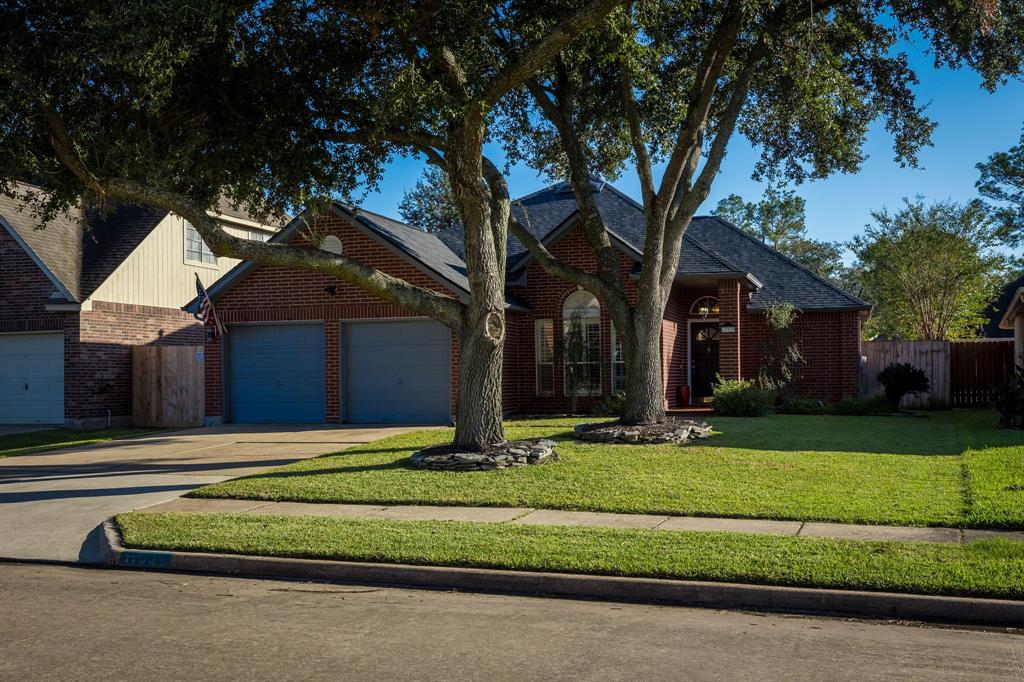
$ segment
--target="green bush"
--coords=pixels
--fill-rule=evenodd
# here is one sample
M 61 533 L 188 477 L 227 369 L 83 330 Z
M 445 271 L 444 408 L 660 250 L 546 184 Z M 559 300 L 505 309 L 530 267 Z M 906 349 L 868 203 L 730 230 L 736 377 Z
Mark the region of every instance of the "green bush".
M 719 378 L 713 389 L 715 411 L 722 416 L 749 417 L 765 416 L 774 405 L 776 396 L 774 392 L 759 387 L 754 380 L 723 380 Z
M 807 415 L 816 415 L 829 414 L 831 411 L 831 406 L 820 400 L 809 398 L 790 398 L 782 401 L 778 408 L 779 412 L 784 414 Z
M 877 376 L 878 380 L 885 388 L 885 395 L 890 406 L 893 410 L 897 409 L 903 397 L 908 394 L 914 394 L 927 393 L 930 389 L 930 382 L 924 371 L 908 363 L 892 363 L 882 370 Z
M 999 422 L 1001 426 L 1011 428 L 1024 428 L 1024 368 L 1018 367 L 1017 371 L 996 387 L 996 394 L 993 404 L 999 415 Z
M 830 403 L 811 398 L 793 398 L 783 401 L 778 409 L 779 413 L 801 415 L 827 415 L 862 416 L 871 415 L 890 414 L 892 410 L 884 396 L 880 395 L 868 398 L 847 398 L 835 403 Z
M 884 395 L 877 395 L 866 398 L 847 398 L 840 401 L 831 406 L 830 413 L 835 415 L 862 416 L 891 414 L 892 409 L 888 401 Z

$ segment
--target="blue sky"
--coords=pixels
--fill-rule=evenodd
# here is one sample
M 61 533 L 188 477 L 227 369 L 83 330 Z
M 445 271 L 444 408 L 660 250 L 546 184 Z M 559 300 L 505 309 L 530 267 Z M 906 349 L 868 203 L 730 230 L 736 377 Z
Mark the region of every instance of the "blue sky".
M 807 223 L 811 236 L 820 239 L 846 241 L 870 222 L 870 211 L 886 207 L 898 207 L 904 197 L 924 196 L 927 200 L 966 200 L 977 197 L 974 186 L 979 174 L 974 166 L 994 152 L 1007 149 L 1019 140 L 1024 119 L 1024 84 L 1017 80 L 1006 83 L 992 95 L 980 87 L 978 75 L 966 70 L 936 70 L 928 56 L 913 46 L 907 50 L 921 83 L 915 89 L 920 104 L 927 105 L 928 116 L 939 124 L 932 137 L 933 145 L 920 152 L 920 168 L 902 168 L 893 160 L 892 139 L 880 123 L 871 130 L 865 149 L 868 157 L 858 174 L 835 176 L 795 188 L 807 202 Z M 701 214 L 712 212 L 719 199 L 734 192 L 749 200 L 759 199 L 765 187 L 749 178 L 758 153 L 744 139 L 736 136 Z M 399 217 L 397 208 L 405 190 L 412 187 L 424 167 L 420 160 L 402 158 L 392 162 L 379 191 L 367 196 L 361 203 L 370 210 Z M 548 181 L 525 167 L 515 167 L 508 177 L 513 196 L 523 195 L 542 187 Z M 634 197 L 639 197 L 639 184 L 632 169 L 628 168 L 614 185 Z M 497 160 L 502 157 L 498 148 L 488 151 Z

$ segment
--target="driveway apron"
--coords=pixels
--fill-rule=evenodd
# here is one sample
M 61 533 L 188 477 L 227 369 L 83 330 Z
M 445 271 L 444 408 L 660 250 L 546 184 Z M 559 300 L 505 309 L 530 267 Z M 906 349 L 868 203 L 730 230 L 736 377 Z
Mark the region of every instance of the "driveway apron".
M 0 459 L 0 558 L 90 563 L 100 560 L 94 545 L 95 532 L 106 517 L 175 499 L 201 486 L 336 451 L 421 427 L 278 426 L 252 426 L 230 425 L 162 433 L 70 449 Z

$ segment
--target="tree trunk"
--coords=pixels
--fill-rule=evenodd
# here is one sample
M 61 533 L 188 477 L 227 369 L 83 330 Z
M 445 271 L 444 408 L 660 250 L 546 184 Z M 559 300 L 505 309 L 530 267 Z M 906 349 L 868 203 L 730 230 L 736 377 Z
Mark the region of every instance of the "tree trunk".
M 649 305 L 647 310 L 636 309 L 633 324 L 633 337 L 626 363 L 626 399 L 621 422 L 632 425 L 650 424 L 661 422 L 666 419 L 661 349 L 661 336 L 662 314 Z
M 484 320 L 483 316 L 468 314 L 459 334 L 458 389 L 458 399 L 454 445 L 461 449 L 476 451 L 504 442 L 505 438 L 502 421 L 502 369 L 503 345 L 486 336 Z

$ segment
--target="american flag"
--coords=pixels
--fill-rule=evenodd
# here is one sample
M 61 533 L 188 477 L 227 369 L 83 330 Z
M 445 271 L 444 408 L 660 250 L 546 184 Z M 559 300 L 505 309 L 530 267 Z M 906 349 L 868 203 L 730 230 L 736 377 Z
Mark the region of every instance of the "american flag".
M 198 273 L 195 273 L 197 294 L 200 302 L 198 317 L 206 326 L 212 326 L 213 337 L 218 338 L 226 333 L 226 329 L 217 316 L 213 303 L 209 295 L 201 283 Z

